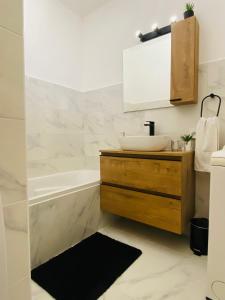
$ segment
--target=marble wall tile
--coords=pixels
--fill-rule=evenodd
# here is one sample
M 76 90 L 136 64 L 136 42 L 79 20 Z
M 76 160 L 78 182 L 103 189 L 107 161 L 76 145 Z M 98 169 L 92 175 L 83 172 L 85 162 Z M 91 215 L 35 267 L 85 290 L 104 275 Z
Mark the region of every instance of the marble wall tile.
M 31 300 L 30 287 L 29 241 L 27 214 L 28 207 L 26 199 L 26 174 L 25 143 L 24 98 L 24 82 L 23 39 L 22 35 L 23 31 L 23 13 L 22 0 L 0 0 L 0 59 L 1 63 L 0 76 L 0 195 L 3 206 L 3 221 L 0 225 L 5 237 L 4 241 L 6 252 L 5 258 L 7 283 L 5 285 L 7 292 L 7 300 Z
M 26 182 L 25 149 L 25 126 L 23 120 L 9 119 L 4 119 L 0 118 L 0 147 L 1 151 L 0 160 L 0 189 L 2 197 L 3 206 L 19 201 L 22 201 L 26 199 Z
M 11 31 L 15 32 L 21 35 L 22 35 L 23 31 L 23 1 L 21 0 L 1 0 L 0 3 L 0 26 L 6 28 Z
M 11 285 L 9 289 L 9 300 L 31 300 L 30 282 L 30 276 L 27 276 L 20 281 Z
M 200 79 L 201 77 L 200 86 L 200 91 L 201 99 L 212 92 L 221 96 L 222 97 L 222 101 L 219 118 L 220 120 L 220 146 L 225 145 L 225 100 L 225 85 L 223 77 L 225 73 L 225 60 L 217 60 L 219 61 L 212 62 L 207 64 L 201 65 L 200 74 L 201 74 Z M 218 100 L 208 100 L 204 106 L 204 116 L 206 117 L 216 115 L 217 110 L 218 106 Z
M 51 199 L 48 201 L 31 205 L 29 210 L 30 218 L 31 259 L 32 269 L 69 248 L 79 242 L 83 239 L 97 231 L 101 215 L 100 211 L 99 186 L 95 186 L 87 189 L 67 194 Z
M 199 217 L 204 216 L 208 217 L 209 211 L 209 207 L 210 187 L 210 174 L 208 173 L 204 173 L 198 172 L 196 178 L 196 200 L 197 198 L 196 205 L 196 216 Z
M 37 160 L 29 161 L 28 169 L 28 173 L 32 175 L 31 177 L 37 177 L 45 175 L 50 175 L 55 173 L 71 171 L 76 170 L 83 170 L 86 163 L 86 160 L 84 156 L 75 156 L 71 158 L 64 158 L 66 157 L 53 159 Z M 94 157 L 94 158 L 96 162 L 96 157 Z
M 0 42 L 1 46 L 0 49 L 1 65 L 0 88 L 0 117 L 20 118 L 24 118 L 24 78 L 20 75 L 23 74 L 23 41 L 22 37 L 12 32 L 6 30 L 0 27 Z M 0 0 L 0 19 L 1 21 L 2 13 L 1 6 L 4 5 Z M 13 6 L 13 1 L 10 0 L 11 6 Z M 7 7 L 7 1 L 3 1 Z
M 31 78 L 27 78 L 26 83 L 26 94 L 27 132 L 28 172 L 30 177 L 38 176 L 77 169 L 83 169 L 85 165 L 84 146 L 84 137 L 83 133 L 85 116 L 84 115 L 85 109 L 83 100 L 79 92 L 70 89 Z
M 225 86 L 224 82 L 225 66 L 225 59 L 200 65 L 199 70 L 199 101 L 197 105 L 193 105 L 124 113 L 123 108 L 123 88 L 121 84 L 84 93 L 79 93 L 69 89 L 34 79 L 27 80 L 27 102 L 29 123 L 28 134 L 28 152 L 29 172 L 30 176 L 39 175 L 45 175 L 46 169 L 51 173 L 71 170 L 70 165 L 75 169 L 85 168 L 89 169 L 99 169 L 99 149 L 119 148 L 119 137 L 123 131 L 128 135 L 148 135 L 148 128 L 143 126 L 146 120 L 156 121 L 156 134 L 167 134 L 175 140 L 180 139 L 181 135 L 194 131 L 200 115 L 201 99 L 211 92 L 217 93 L 225 99 Z M 209 185 L 209 179 L 205 178 L 197 178 L 197 209 L 198 213 L 207 216 L 208 206 L 208 194 L 203 192 Z M 220 114 L 221 132 L 220 146 L 225 145 L 225 106 L 223 101 Z M 210 101 L 206 103 L 204 112 L 206 116 L 215 115 L 217 107 L 216 101 Z M 75 157 L 79 158 L 79 163 L 75 161 Z
M 85 158 L 86 157 L 82 156 L 77 155 L 79 156 L 69 157 L 64 157 L 60 158 L 52 159 L 49 160 L 49 163 L 56 168 L 57 172 L 64 172 L 76 170 L 80 170 L 84 169 L 85 162 Z
M 71 89 L 63 87 L 32 78 L 27 78 L 26 83 L 26 109 L 29 127 L 29 132 L 35 133 L 43 132 L 52 133 L 65 133 L 65 130 L 71 132 L 82 130 L 84 125 L 83 119 L 84 109 L 84 104 L 80 98 L 80 93 Z
M 20 281 L 25 277 L 29 276 L 29 261 L 28 232 L 28 212 L 27 201 L 23 201 L 15 204 L 4 207 L 4 218 L 6 237 L 7 261 L 8 277 L 9 287 Z

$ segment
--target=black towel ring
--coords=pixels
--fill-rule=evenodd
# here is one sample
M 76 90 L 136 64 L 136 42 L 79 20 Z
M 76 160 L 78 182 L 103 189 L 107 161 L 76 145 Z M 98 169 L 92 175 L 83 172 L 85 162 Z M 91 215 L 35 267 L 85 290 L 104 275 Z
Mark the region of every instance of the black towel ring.
M 213 98 L 217 97 L 219 100 L 219 104 L 217 112 L 217 117 L 219 116 L 221 104 L 222 99 L 221 98 L 219 95 L 216 95 L 212 93 L 211 94 L 207 96 L 202 100 L 201 107 L 201 112 L 200 116 L 202 117 L 203 114 L 204 102 L 207 98 Z

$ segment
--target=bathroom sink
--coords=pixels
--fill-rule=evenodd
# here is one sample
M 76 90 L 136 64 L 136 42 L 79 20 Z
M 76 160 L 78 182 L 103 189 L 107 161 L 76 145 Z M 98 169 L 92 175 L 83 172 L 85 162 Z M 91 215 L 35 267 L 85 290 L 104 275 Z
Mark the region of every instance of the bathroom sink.
M 159 135 L 157 136 L 124 136 L 119 138 L 120 145 L 122 150 L 145 151 L 160 151 L 165 150 L 171 140 L 169 136 L 163 135 Z

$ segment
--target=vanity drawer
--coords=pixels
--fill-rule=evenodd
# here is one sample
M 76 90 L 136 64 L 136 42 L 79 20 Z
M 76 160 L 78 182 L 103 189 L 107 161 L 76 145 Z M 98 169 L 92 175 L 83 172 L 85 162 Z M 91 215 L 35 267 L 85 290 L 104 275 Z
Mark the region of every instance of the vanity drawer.
M 101 156 L 101 179 L 103 183 L 108 183 L 150 191 L 153 191 L 170 195 L 181 196 L 182 192 L 182 186 L 181 182 L 182 174 L 182 162 L 180 161 L 159 160 L 151 159 L 129 158 L 121 157 Z
M 101 185 L 101 209 L 108 212 L 124 217 L 144 223 L 162 229 L 178 234 L 182 234 L 181 209 L 181 201 L 165 197 L 158 196 L 134 191 L 113 187 L 105 185 Z

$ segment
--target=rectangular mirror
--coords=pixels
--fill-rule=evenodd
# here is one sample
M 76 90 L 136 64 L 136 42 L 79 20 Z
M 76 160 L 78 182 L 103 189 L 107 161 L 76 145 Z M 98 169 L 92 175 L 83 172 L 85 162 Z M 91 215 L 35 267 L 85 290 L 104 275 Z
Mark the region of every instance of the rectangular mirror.
M 123 51 L 123 83 L 124 93 L 123 97 L 124 103 L 124 112 L 167 107 L 173 106 L 170 103 L 170 93 L 171 71 L 171 34 L 167 34 L 136 46 Z

